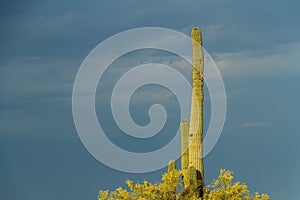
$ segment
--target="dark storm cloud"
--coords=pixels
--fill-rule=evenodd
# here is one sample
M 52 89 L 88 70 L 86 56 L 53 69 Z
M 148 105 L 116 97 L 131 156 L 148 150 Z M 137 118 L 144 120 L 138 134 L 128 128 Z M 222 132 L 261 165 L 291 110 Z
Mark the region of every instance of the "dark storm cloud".
M 297 10 L 297 3 L 274 1 L 271 8 L 268 3 L 261 1 L 242 2 L 238 1 L 203 1 L 163 1 L 158 4 L 150 1 L 134 1 L 129 6 L 127 2 L 113 1 L 108 2 L 98 1 L 90 1 L 86 3 L 79 1 L 74 1 L 70 4 L 59 1 L 48 1 L 44 2 L 30 1 L 25 3 L 4 3 L 1 24 L 3 34 L 2 41 L 6 48 L 1 48 L 2 55 L 35 55 L 76 56 L 81 57 L 85 54 L 99 42 L 112 35 L 131 28 L 146 26 L 159 26 L 184 31 L 188 34 L 191 27 L 198 24 L 204 31 L 208 30 L 205 45 L 211 51 L 234 51 L 246 49 L 267 48 L 273 47 L 279 44 L 298 41 L 299 27 L 295 26 Z M 221 27 L 214 37 L 209 30 L 212 25 Z

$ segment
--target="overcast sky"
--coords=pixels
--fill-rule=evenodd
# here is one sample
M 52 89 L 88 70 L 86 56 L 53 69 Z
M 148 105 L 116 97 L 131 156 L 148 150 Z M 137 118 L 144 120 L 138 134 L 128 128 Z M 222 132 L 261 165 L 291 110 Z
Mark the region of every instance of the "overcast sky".
M 158 181 L 161 175 L 166 169 L 144 174 L 134 174 L 115 171 L 102 164 L 90 155 L 79 139 L 72 117 L 72 89 L 76 74 L 83 60 L 94 47 L 110 36 L 129 29 L 149 26 L 169 28 L 189 35 L 193 26 L 199 26 L 203 33 L 204 47 L 213 58 L 222 74 L 227 94 L 227 113 L 225 125 L 221 137 L 213 150 L 205 159 L 206 184 L 211 182 L 221 167 L 232 170 L 237 181 L 246 182 L 252 192 L 266 192 L 275 200 L 280 199 L 295 200 L 300 199 L 299 187 L 300 173 L 299 144 L 300 138 L 298 126 L 300 118 L 300 109 L 298 103 L 300 99 L 300 56 L 299 2 L 291 0 L 284 1 L 274 0 L 239 0 L 135 1 L 99 1 L 94 0 L 82 1 L 59 1 L 55 0 L 39 1 L 4 0 L 0 2 L 0 43 L 0 93 L 0 199 L 48 200 L 53 199 L 96 199 L 99 189 L 112 189 L 123 184 L 127 177 L 136 181 L 146 178 L 153 182 Z M 164 146 L 173 137 L 172 133 L 178 128 L 180 117 L 177 100 L 169 91 L 156 85 L 145 86 L 137 91 L 131 103 L 131 113 L 137 124 L 146 125 L 149 121 L 147 114 L 149 106 L 155 103 L 160 103 L 165 106 L 169 117 L 166 125 L 158 138 L 151 141 L 133 140 L 117 137 L 121 134 L 113 121 L 107 102 L 114 83 L 123 69 L 129 66 L 147 62 L 151 54 L 151 59 L 174 58 L 174 63 L 183 64 L 174 55 L 148 50 L 136 52 L 122 57 L 114 63 L 107 72 L 113 79 L 103 79 L 103 87 L 97 87 L 96 108 L 98 117 L 105 129 L 112 133 L 110 139 L 117 145 L 130 151 L 143 152 Z M 205 123 L 209 122 L 210 102 L 208 97 L 205 101 Z M 182 71 L 189 77 L 189 70 Z

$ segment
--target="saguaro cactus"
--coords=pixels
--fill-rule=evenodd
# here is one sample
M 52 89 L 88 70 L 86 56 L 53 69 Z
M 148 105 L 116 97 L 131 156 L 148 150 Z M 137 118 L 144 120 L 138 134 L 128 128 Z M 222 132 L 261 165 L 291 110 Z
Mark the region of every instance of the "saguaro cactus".
M 191 33 L 192 39 L 193 69 L 192 80 L 193 84 L 191 110 L 190 116 L 189 139 L 189 166 L 195 167 L 195 168 L 201 176 L 198 176 L 201 185 L 204 185 L 203 174 L 204 176 L 204 170 L 202 154 L 202 145 L 203 123 L 203 101 L 204 97 L 203 90 L 203 78 L 204 58 L 202 48 L 202 38 L 201 33 L 198 27 L 193 28 Z
M 180 124 L 181 140 L 181 169 L 182 171 L 184 188 L 186 188 L 188 185 L 188 175 L 189 157 L 188 141 L 189 135 L 189 126 L 188 121 L 184 119 L 185 120 L 182 120 Z
M 172 172 L 172 171 L 176 170 L 176 164 L 175 160 L 170 160 L 168 166 L 168 172 Z
M 181 153 L 182 151 L 181 159 L 181 169 L 184 170 L 188 168 L 189 164 L 189 154 L 188 145 L 189 129 L 189 125 L 187 120 L 182 120 L 180 124 L 181 140 Z

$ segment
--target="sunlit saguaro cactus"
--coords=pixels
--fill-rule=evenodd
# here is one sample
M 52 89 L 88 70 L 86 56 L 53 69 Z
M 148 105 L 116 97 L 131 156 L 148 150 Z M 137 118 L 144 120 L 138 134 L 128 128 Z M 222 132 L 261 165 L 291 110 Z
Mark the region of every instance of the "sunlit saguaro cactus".
M 185 183 L 187 179 L 186 178 L 187 175 L 186 175 L 189 164 L 189 152 L 188 148 L 189 130 L 189 125 L 187 120 L 185 119 L 183 120 L 182 120 L 180 124 L 181 142 L 181 167 L 183 178 L 184 187 L 186 187 L 187 183 L 186 185 Z
M 168 172 L 172 172 L 172 171 L 176 170 L 176 164 L 175 160 L 170 160 L 168 166 Z
M 180 124 L 181 140 L 181 153 L 182 151 L 181 160 L 181 169 L 183 170 L 188 168 L 189 164 L 189 152 L 188 147 L 189 129 L 189 125 L 187 120 L 185 119 L 183 120 L 182 120 Z
M 200 30 L 198 27 L 194 27 L 191 32 L 192 40 L 192 46 L 193 68 L 192 81 L 193 85 L 192 96 L 191 111 L 190 116 L 189 139 L 189 166 L 195 168 L 201 176 L 198 176 L 198 181 L 199 179 L 201 185 L 204 185 L 203 174 L 204 176 L 204 170 L 202 154 L 202 145 L 203 123 L 203 102 L 204 98 L 203 89 L 203 75 L 204 61 L 204 57 L 202 49 L 202 38 Z
M 191 34 L 192 38 L 193 56 L 193 75 L 192 73 L 193 84 L 191 110 L 190 116 L 189 139 L 190 144 L 189 150 L 190 148 L 189 155 L 189 166 L 193 166 L 199 171 L 203 174 L 202 146 L 203 121 L 203 101 L 204 97 L 203 90 L 203 69 L 204 65 L 203 58 L 204 60 L 202 49 L 202 42 L 201 33 L 199 28 L 193 28 Z
M 203 102 L 204 98 L 203 87 L 203 82 L 204 56 L 202 48 L 202 38 L 200 30 L 198 27 L 194 27 L 191 32 L 192 42 L 192 56 L 193 60 L 192 79 L 193 86 L 192 95 L 191 109 L 190 114 L 190 123 L 186 120 L 182 120 L 180 124 L 181 140 L 181 167 L 183 178 L 183 182 L 185 190 L 194 190 L 199 192 L 199 196 L 201 197 L 203 193 L 204 181 L 204 170 L 202 154 L 203 154 L 202 138 L 203 132 Z M 170 163 L 169 166 L 170 169 Z

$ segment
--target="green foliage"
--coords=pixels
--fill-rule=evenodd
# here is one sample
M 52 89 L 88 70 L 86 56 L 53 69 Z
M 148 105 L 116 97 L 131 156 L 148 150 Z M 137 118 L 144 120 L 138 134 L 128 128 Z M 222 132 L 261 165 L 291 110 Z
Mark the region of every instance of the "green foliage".
M 208 187 L 204 189 L 204 194 L 202 198 L 198 197 L 199 192 L 199 188 L 195 185 L 191 185 L 180 192 L 181 193 L 176 194 L 176 190 L 178 185 L 178 181 L 181 175 L 181 171 L 175 170 L 173 163 L 170 163 L 168 172 L 163 175 L 161 183 L 152 184 L 147 181 L 140 183 L 135 184 L 129 180 L 126 181 L 129 191 L 120 187 L 115 190 L 111 192 L 107 191 L 100 191 L 98 200 L 116 200 L 114 199 L 123 200 L 181 200 L 179 199 L 186 200 L 268 200 L 270 199 L 268 195 L 264 194 L 261 195 L 257 193 L 253 196 L 250 193 L 246 185 L 239 182 L 233 182 L 232 172 L 227 170 L 221 169 L 218 179 L 214 181 Z

